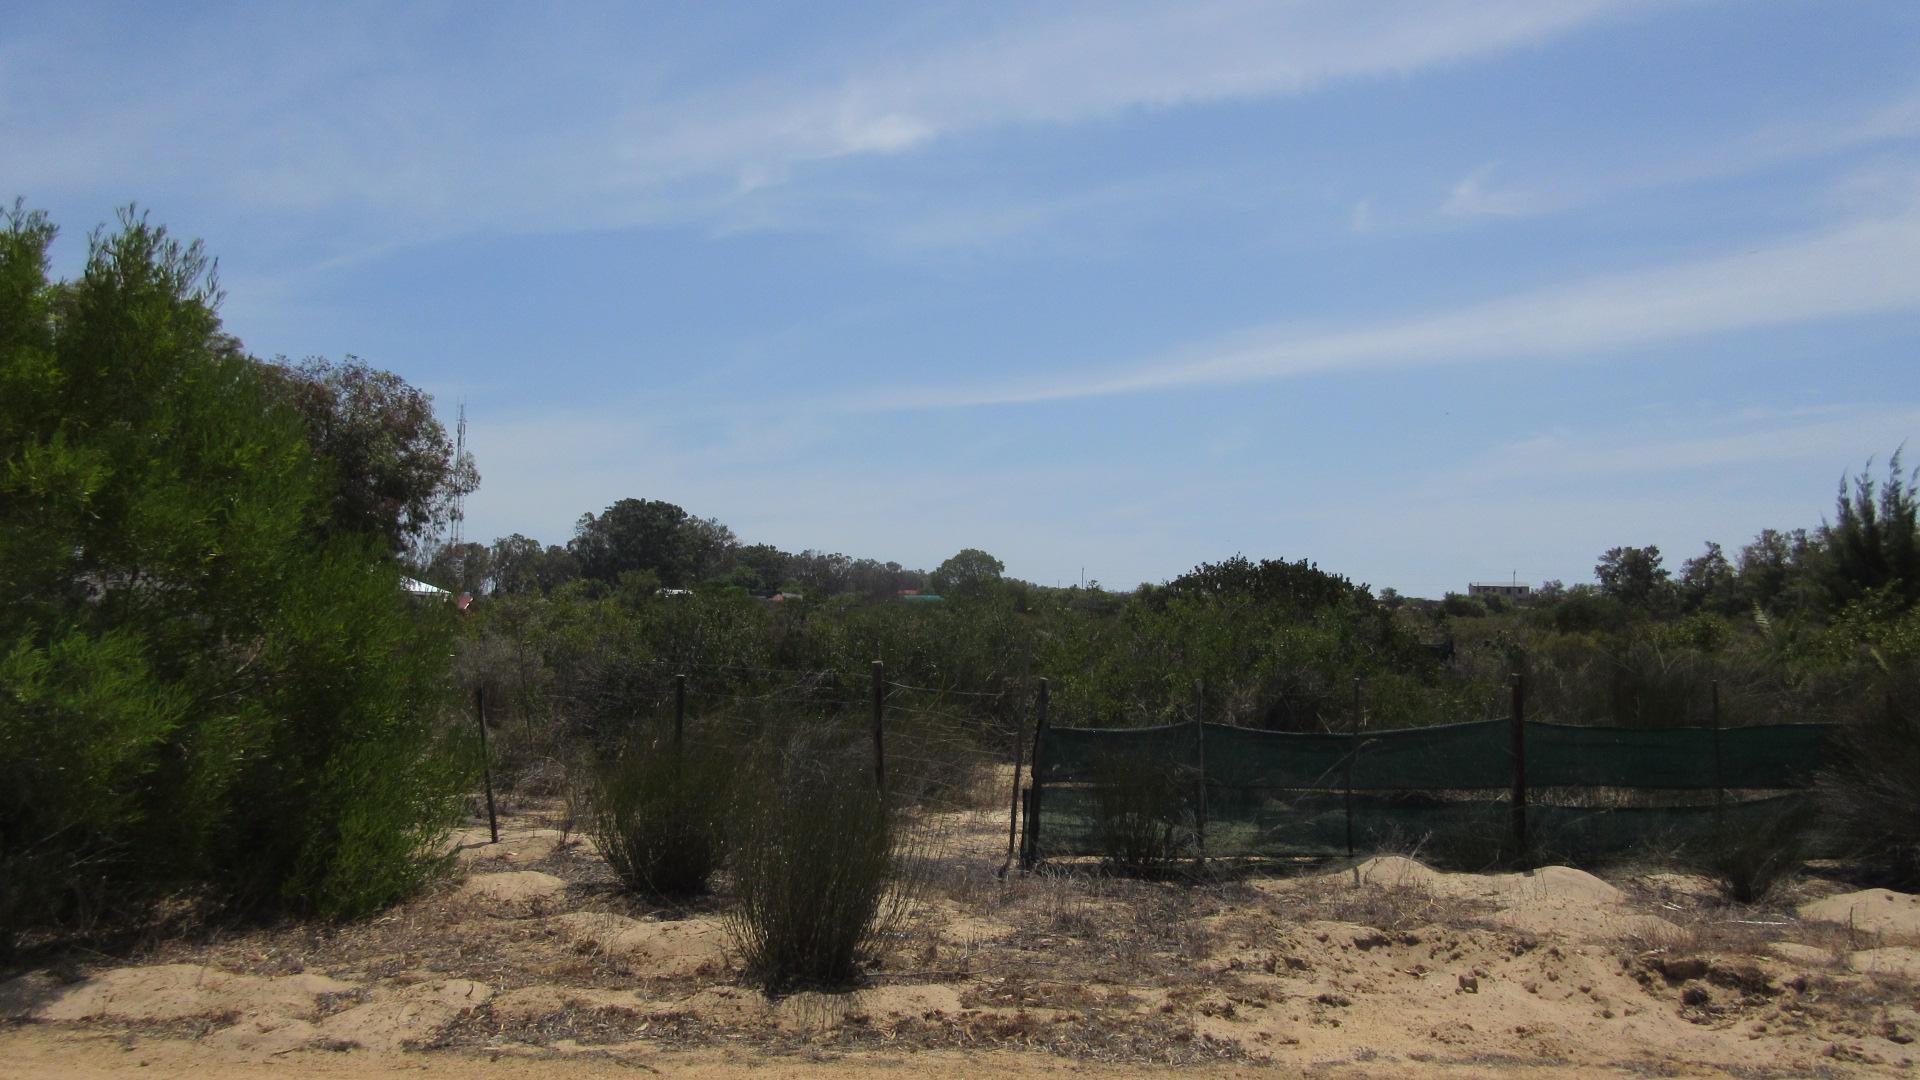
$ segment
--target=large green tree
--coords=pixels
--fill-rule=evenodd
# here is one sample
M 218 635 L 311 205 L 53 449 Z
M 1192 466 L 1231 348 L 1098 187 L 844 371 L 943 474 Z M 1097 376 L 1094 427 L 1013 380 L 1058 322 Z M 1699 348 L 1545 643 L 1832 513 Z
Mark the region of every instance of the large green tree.
M 71 283 L 48 279 L 49 220 L 16 204 L 0 221 L 0 930 L 194 888 L 237 902 L 349 915 L 396 898 L 414 886 L 460 782 L 459 762 L 440 752 L 438 728 L 452 616 L 401 596 L 389 535 L 376 526 L 341 528 L 333 510 L 339 459 L 314 453 L 304 424 L 270 374 L 221 333 L 210 260 L 132 211 L 91 239 L 83 273 Z

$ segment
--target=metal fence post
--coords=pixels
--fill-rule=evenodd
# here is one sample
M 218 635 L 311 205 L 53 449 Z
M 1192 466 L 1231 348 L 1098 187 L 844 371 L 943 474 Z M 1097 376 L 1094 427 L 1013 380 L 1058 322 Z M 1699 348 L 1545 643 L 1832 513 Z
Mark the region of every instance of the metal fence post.
M 1196 787 L 1197 791 L 1196 806 L 1196 843 L 1199 859 L 1204 860 L 1206 856 L 1207 795 L 1207 774 L 1205 744 L 1205 685 L 1197 680 L 1195 687 L 1197 699 L 1195 709 L 1195 731 L 1197 768 Z
M 1360 743 L 1360 731 L 1362 720 L 1362 682 L 1356 677 L 1353 681 L 1354 699 L 1351 735 L 1345 770 L 1344 787 L 1344 807 L 1347 855 L 1351 858 L 1355 853 L 1354 810 L 1353 805 L 1353 775 Z

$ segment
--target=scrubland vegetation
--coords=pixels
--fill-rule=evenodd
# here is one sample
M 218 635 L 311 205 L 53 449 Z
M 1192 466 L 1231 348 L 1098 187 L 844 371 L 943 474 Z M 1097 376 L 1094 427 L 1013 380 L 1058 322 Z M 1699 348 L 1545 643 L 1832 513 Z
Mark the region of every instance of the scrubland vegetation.
M 584 829 L 626 888 L 675 902 L 719 890 L 747 972 L 769 989 L 845 978 L 898 912 L 919 809 L 957 806 L 1029 733 L 1036 680 L 1049 679 L 1056 724 L 1132 727 L 1193 718 L 1291 732 L 1413 726 L 1491 716 L 1521 672 L 1537 719 L 1647 727 L 1823 720 L 1847 725 L 1822 798 L 1887 880 L 1913 882 L 1920 860 L 1920 533 L 1913 480 L 1898 463 L 1844 480 L 1831 520 L 1815 528 L 1764 533 L 1730 558 L 1715 544 L 1671 573 L 1654 547 L 1614 547 L 1599 558 L 1596 586 L 1549 583 L 1525 603 L 1380 594 L 1309 562 L 1232 557 L 1128 594 L 1016 582 L 991 554 L 967 548 L 928 573 L 867 559 L 741 543 L 725 525 L 659 501 L 625 500 L 584 517 L 564 547 L 513 535 L 488 545 L 433 542 L 476 470 L 455 457 L 423 394 L 361 363 L 259 361 L 220 330 L 210 262 L 134 213 L 94 238 L 80 278 L 48 279 L 48 221 L 16 205 L 0 238 L 0 944 L 191 912 L 352 919 L 407 898 L 431 877 L 478 770 L 467 705 L 476 690 L 489 700 L 497 776 L 510 795 L 571 799 Z M 849 747 L 870 697 L 872 660 L 885 661 L 885 694 L 907 708 L 896 772 L 883 793 Z M 1729 853 L 1723 873 L 1747 899 L 1794 866 L 1773 850 Z M 1114 812 L 1131 869 L 1154 869 L 1156 818 Z M 401 594 L 402 572 L 478 597 L 467 612 Z M 684 745 L 666 732 L 677 675 L 686 677 L 696 724 Z

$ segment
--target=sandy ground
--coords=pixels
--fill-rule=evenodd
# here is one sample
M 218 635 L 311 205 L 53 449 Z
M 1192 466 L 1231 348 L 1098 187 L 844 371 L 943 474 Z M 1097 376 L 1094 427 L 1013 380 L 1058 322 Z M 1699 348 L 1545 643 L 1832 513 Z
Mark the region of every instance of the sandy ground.
M 741 983 L 717 908 L 657 909 L 620 892 L 590 847 L 528 815 L 511 820 L 496 846 L 477 828 L 457 837 L 463 874 L 425 897 L 366 924 L 341 928 L 288 926 L 164 942 L 133 958 L 69 960 L 0 983 L 0 1076 L 91 1076 L 135 1070 L 146 1076 L 369 1076 L 449 1070 L 480 1077 L 590 1077 L 642 1070 L 717 1077 L 738 1073 L 904 1075 L 1141 1075 L 1173 1065 L 1237 1075 L 1281 1069 L 1339 1076 L 1492 1075 L 1910 1075 L 1920 1059 L 1920 897 L 1806 881 L 1772 906 L 1727 907 L 1699 879 L 1662 873 L 1602 878 L 1563 866 L 1510 874 L 1445 874 L 1397 856 L 1342 867 L 1238 875 L 1207 885 L 1146 882 L 1075 871 L 997 878 L 1006 838 L 1003 815 L 951 815 L 915 921 L 887 942 L 864 987 L 770 999 Z

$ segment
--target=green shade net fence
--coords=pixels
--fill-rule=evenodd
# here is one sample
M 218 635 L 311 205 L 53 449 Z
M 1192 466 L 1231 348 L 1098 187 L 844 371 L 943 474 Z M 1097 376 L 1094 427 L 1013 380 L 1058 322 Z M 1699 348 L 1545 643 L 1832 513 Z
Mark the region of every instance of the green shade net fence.
M 1808 814 L 1808 788 L 1824 759 L 1830 725 L 1794 724 L 1738 728 L 1622 729 L 1528 722 L 1523 725 L 1525 777 L 1524 842 L 1514 828 L 1515 747 L 1512 721 L 1501 719 L 1433 727 L 1348 734 L 1268 732 L 1208 723 L 1134 729 L 1043 728 L 1037 740 L 1026 847 L 1029 859 L 1073 855 L 1116 856 L 1115 848 L 1152 842 L 1185 854 L 1220 856 L 1330 855 L 1384 850 L 1425 852 L 1438 860 L 1486 864 L 1516 856 L 1523 841 L 1530 856 L 1595 857 L 1643 847 L 1682 852 L 1733 834 L 1756 835 Z

